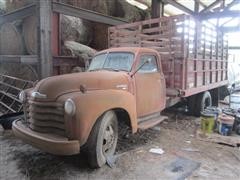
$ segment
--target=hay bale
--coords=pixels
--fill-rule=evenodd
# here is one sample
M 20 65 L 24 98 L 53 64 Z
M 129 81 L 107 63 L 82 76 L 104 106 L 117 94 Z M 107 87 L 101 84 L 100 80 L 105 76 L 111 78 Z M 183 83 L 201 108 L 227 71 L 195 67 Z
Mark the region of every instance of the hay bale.
M 89 45 L 92 40 L 92 24 L 79 18 L 74 17 L 70 16 L 62 15 L 61 18 L 61 38 L 62 42 L 69 41 L 74 41 L 78 42 L 82 44 Z
M 118 0 L 116 4 L 117 8 L 115 13 L 113 14 L 114 16 L 122 18 L 127 21 L 130 22 L 138 21 L 143 20 L 150 16 L 150 12 L 145 11 L 138 8 L 126 2 L 127 1 Z
M 82 58 L 87 61 L 89 59 L 93 57 L 97 51 L 87 46 L 74 41 L 65 41 L 64 44 L 64 48 L 68 49 L 72 54 L 72 56 L 77 56 Z
M 23 20 L 23 36 L 27 51 L 28 51 L 28 53 L 33 55 L 37 54 L 37 20 L 36 16 L 29 16 Z
M 2 25 L 0 29 L 0 54 L 3 55 L 21 55 L 25 53 L 26 51 L 24 42 L 23 37 L 21 33 L 21 29 L 17 27 L 14 23 L 6 23 Z

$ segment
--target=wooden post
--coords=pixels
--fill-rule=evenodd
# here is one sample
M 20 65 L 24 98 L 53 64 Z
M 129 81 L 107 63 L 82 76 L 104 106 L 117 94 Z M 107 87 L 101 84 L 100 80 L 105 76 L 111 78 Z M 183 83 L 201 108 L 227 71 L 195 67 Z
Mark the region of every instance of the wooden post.
M 161 17 L 164 15 L 164 2 L 163 4 L 162 0 L 152 0 L 151 13 L 152 18 L 156 18 Z
M 195 0 L 194 5 L 194 12 L 197 16 L 199 12 L 199 1 L 197 0 Z
M 39 61 L 39 65 L 40 79 L 45 78 L 51 76 L 53 71 L 52 55 L 51 42 L 51 35 L 52 25 L 51 27 L 52 19 L 52 2 L 51 0 L 47 0 L 41 1 L 43 0 L 39 1 L 36 1 L 36 7 L 38 19 L 38 51 Z

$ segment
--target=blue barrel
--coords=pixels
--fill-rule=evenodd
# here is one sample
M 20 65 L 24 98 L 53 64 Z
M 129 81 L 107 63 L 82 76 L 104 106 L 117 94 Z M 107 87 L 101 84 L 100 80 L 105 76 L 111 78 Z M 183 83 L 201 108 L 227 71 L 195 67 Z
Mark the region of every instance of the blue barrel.
M 221 114 L 220 116 L 219 114 L 218 121 L 218 132 L 222 135 L 227 136 L 231 135 L 233 127 L 234 121 L 235 118 L 232 116 L 227 115 L 225 114 Z

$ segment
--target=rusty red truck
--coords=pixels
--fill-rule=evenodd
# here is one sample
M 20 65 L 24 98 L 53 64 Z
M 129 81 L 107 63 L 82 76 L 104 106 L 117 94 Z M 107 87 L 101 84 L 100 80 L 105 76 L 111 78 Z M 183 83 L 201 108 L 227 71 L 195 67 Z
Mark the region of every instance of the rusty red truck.
M 117 144 L 119 128 L 128 127 L 133 134 L 139 129 L 147 129 L 159 123 L 165 118 L 161 115 L 161 111 L 183 100 L 187 100 L 192 114 L 197 115 L 207 106 L 218 103 L 218 88 L 227 85 L 227 44 L 222 33 L 217 31 L 215 27 L 204 22 L 198 22 L 189 16 L 181 15 L 182 16 L 165 17 L 116 26 L 109 28 L 109 49 L 98 52 L 92 60 L 87 72 L 62 75 L 46 78 L 37 83 L 34 88 L 23 91 L 19 98 L 24 103 L 25 119 L 14 121 L 13 126 L 14 134 L 28 143 L 46 152 L 59 155 L 69 155 L 78 154 L 82 150 L 87 151 L 90 167 L 100 167 L 105 164 L 107 158 L 114 154 Z

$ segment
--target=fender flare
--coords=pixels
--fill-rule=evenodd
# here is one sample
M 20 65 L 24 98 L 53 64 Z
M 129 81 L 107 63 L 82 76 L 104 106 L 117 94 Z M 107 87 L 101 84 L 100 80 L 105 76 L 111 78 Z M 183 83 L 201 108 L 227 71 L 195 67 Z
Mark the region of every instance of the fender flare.
M 94 91 L 88 91 L 84 93 L 78 92 L 64 95 L 64 99 L 71 98 L 75 102 L 76 106 L 76 113 L 74 117 L 66 123 L 70 130 L 71 138 L 78 139 L 81 145 L 85 144 L 92 129 L 92 128 L 99 117 L 107 111 L 110 110 L 119 108 L 125 110 L 129 115 L 132 132 L 135 133 L 137 130 L 137 122 L 136 105 L 136 101 L 134 95 L 133 95 L 127 91 L 117 90 L 96 90 Z

